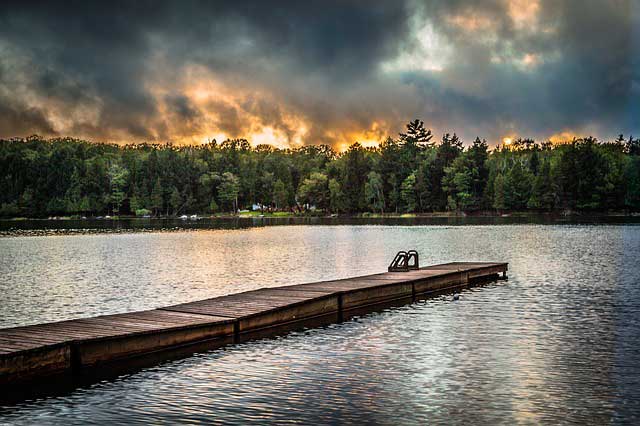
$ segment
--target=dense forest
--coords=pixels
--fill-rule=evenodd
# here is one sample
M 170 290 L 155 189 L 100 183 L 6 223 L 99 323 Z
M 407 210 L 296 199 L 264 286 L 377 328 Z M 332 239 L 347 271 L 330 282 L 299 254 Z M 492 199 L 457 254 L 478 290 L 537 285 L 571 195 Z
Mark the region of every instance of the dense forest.
M 365 148 L 357 143 L 341 154 L 324 145 L 279 150 L 269 145 L 251 146 L 247 140 L 238 139 L 195 146 L 98 144 L 69 138 L 44 139 L 38 136 L 0 140 L 0 217 L 42 217 L 56 215 L 178 215 L 196 213 L 232 212 L 257 206 L 268 211 L 306 212 L 310 208 L 329 213 L 466 211 L 640 211 L 640 139 L 619 137 L 614 141 L 602 143 L 590 137 L 563 144 L 540 143 L 527 139 L 518 139 L 509 145 L 490 150 L 486 142 L 478 138 L 466 147 L 456 134 L 445 134 L 438 142 L 420 120 L 414 120 L 397 139 L 389 138 L 374 148 Z

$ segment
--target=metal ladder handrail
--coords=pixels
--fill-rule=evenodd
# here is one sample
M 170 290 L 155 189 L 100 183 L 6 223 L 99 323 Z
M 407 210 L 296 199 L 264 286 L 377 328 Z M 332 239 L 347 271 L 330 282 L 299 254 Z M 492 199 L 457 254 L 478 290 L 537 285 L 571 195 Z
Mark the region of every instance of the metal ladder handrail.
M 399 251 L 395 256 L 388 268 L 388 272 L 406 272 L 411 270 L 415 270 L 419 269 L 419 256 L 417 250 L 410 250 L 408 251 Z

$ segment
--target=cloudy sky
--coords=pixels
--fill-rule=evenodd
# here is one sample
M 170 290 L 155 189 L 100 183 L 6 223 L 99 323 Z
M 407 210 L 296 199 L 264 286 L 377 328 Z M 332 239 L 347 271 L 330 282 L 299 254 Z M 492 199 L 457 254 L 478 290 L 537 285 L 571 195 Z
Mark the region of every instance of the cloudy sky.
M 589 1 L 534 0 L 422 1 L 234 1 L 29 2 L 4 1 L 0 7 L 0 138 L 25 135 L 68 136 L 115 142 L 170 141 L 177 143 L 199 143 L 212 138 L 247 137 L 253 144 L 270 143 L 281 146 L 328 143 L 339 149 L 357 140 L 369 145 L 398 132 L 409 119 L 420 118 L 437 134 L 455 131 L 467 141 L 479 135 L 494 143 L 508 136 L 560 139 L 586 133 L 610 140 L 619 133 L 640 135 L 640 3 L 636 0 Z

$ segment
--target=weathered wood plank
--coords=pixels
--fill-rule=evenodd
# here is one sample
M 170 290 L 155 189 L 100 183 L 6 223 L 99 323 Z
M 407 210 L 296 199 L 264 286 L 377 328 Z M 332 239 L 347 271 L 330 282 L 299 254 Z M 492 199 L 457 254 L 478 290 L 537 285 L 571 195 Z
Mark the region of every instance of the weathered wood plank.
M 221 340 L 233 334 L 233 323 L 226 318 L 219 318 L 207 324 L 198 324 L 191 327 L 167 328 L 159 328 L 153 333 L 129 334 L 111 337 L 106 339 L 95 339 L 85 340 L 75 343 L 77 350 L 78 363 L 84 367 L 120 359 L 182 345 L 216 339 Z
M 27 380 L 35 377 L 48 375 L 56 372 L 67 371 L 71 370 L 71 363 L 70 346 L 66 345 L 58 345 L 54 346 L 45 346 L 27 351 L 4 353 L 0 355 L 0 383 L 9 383 Z
M 382 303 L 411 300 L 417 295 L 463 285 L 478 277 L 493 277 L 508 270 L 507 263 L 453 262 L 405 272 L 383 273 L 345 279 L 261 289 L 152 310 L 111 315 L 5 329 L 0 330 L 0 383 L 9 382 L 102 363 L 188 344 L 209 341 L 214 342 L 241 341 L 248 338 L 259 337 L 295 328 L 297 324 L 325 324 L 341 320 L 354 314 L 371 310 L 371 306 Z

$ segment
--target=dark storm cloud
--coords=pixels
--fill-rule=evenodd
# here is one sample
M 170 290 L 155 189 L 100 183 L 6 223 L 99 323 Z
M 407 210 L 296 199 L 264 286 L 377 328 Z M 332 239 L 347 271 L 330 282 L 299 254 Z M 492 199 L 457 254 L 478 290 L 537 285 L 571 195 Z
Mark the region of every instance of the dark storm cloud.
M 508 2 L 466 1 L 424 6 L 424 13 L 431 17 L 437 32 L 445 34 L 455 53 L 455 60 L 448 72 L 463 82 L 476 82 L 482 87 L 479 91 L 459 89 L 460 84 L 447 85 L 440 75 L 412 75 L 404 77 L 429 89 L 425 92 L 441 100 L 443 111 L 463 112 L 463 116 L 470 122 L 476 121 L 488 123 L 513 123 L 516 131 L 542 136 L 547 129 L 578 129 L 590 126 L 597 126 L 602 136 L 611 136 L 617 130 L 631 132 L 639 126 L 623 118 L 630 102 L 638 102 L 631 99 L 631 75 L 633 71 L 631 50 L 632 38 L 631 2 L 548 1 L 539 3 L 535 20 L 527 21 L 525 12 L 520 28 L 509 13 Z M 486 18 L 487 26 L 469 32 L 450 24 L 449 18 L 466 14 L 478 18 Z M 540 63 L 528 65 L 516 61 L 528 55 Z M 492 34 L 495 39 L 489 42 L 484 38 Z M 521 2 L 521 7 L 536 2 Z
M 494 139 L 510 131 L 542 138 L 559 131 L 590 131 L 607 138 L 619 132 L 640 132 L 631 111 L 638 111 L 638 78 L 637 45 L 638 7 L 631 2 L 559 1 L 524 2 L 483 1 L 384 2 L 341 1 L 331 2 L 204 1 L 200 2 L 4 2 L 0 9 L 0 138 L 36 132 L 51 135 L 59 133 L 105 140 L 189 140 L 190 136 L 205 133 L 243 136 L 268 126 L 292 142 L 302 122 L 306 128 L 305 143 L 342 142 L 345 135 L 361 134 L 379 123 L 378 132 L 396 133 L 409 118 L 421 117 L 438 131 L 455 130 L 468 139 L 477 134 Z M 217 84 L 202 101 L 189 87 L 209 78 Z M 197 68 L 197 78 L 187 73 Z
M 0 129 L 12 129 L 15 135 L 31 134 L 36 133 L 52 135 L 56 134 L 54 129 L 40 110 L 19 105 L 15 108 L 5 101 L 1 99 L 0 106 Z
M 198 118 L 200 114 L 199 110 L 192 104 L 189 98 L 183 95 L 169 95 L 165 97 L 165 102 L 169 107 L 172 112 L 176 113 L 179 117 L 183 119 L 190 120 Z

